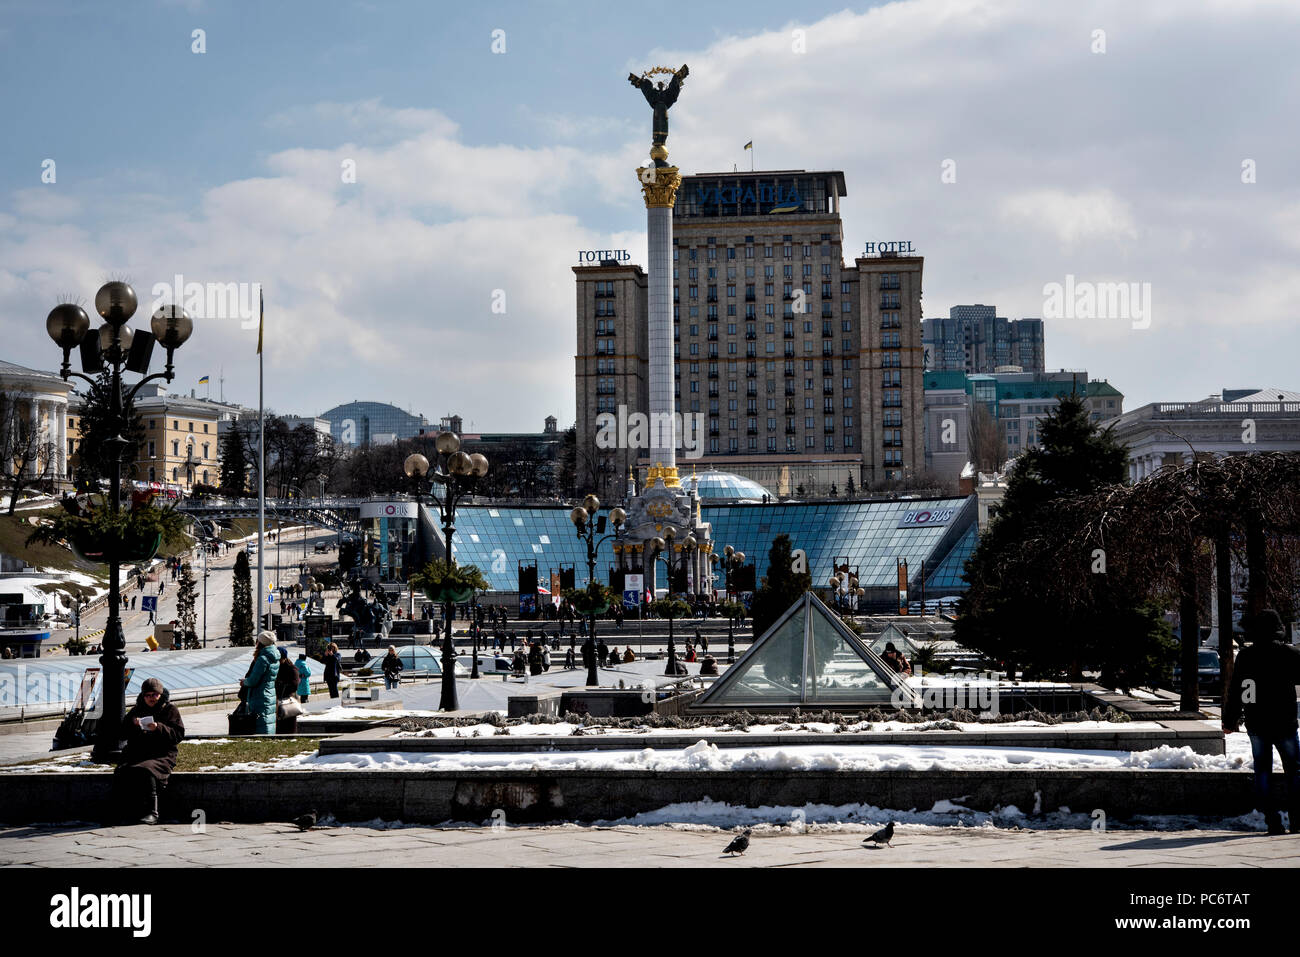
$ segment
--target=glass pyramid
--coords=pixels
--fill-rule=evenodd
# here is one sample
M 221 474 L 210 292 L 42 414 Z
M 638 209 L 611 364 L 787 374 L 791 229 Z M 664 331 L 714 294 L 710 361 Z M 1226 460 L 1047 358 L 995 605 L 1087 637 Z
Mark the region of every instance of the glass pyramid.
M 917 706 L 920 699 L 891 667 L 846 627 L 838 617 L 810 591 L 796 601 L 694 705 L 700 708 L 734 708 L 816 706 L 854 708 L 887 705 Z

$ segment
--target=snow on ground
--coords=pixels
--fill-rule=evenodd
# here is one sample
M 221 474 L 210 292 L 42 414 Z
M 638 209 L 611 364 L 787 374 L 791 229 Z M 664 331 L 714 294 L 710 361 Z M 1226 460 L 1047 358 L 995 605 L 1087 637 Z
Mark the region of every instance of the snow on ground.
M 1144 752 L 1045 749 L 1002 747 L 932 747 L 921 744 L 853 746 L 802 744 L 794 748 L 772 747 L 722 749 L 702 739 L 687 748 L 666 750 L 653 748 L 591 752 L 435 753 L 389 752 L 301 755 L 259 766 L 287 770 L 535 770 L 638 771 L 801 771 L 828 770 L 851 771 L 912 770 L 922 771 L 1163 768 L 1199 770 L 1242 770 L 1246 764 L 1241 758 L 1197 754 L 1190 749 L 1162 747 Z

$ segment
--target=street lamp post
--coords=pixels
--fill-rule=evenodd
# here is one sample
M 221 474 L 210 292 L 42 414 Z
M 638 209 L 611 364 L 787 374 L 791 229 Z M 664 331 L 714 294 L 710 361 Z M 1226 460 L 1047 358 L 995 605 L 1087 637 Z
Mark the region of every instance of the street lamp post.
M 663 538 L 656 537 L 649 542 L 648 546 L 654 554 L 663 553 L 668 567 L 668 579 L 667 600 L 671 601 L 673 595 L 672 586 L 674 574 L 685 569 L 686 563 L 699 546 L 693 534 L 688 533 L 680 545 L 674 546 L 676 532 L 673 526 L 665 528 Z M 675 650 L 673 616 L 669 614 L 669 632 L 667 653 L 669 669 L 673 668 L 673 657 Z M 678 558 L 674 560 L 674 552 L 678 553 Z
M 744 566 L 745 554 L 734 549 L 730 544 L 724 548 L 724 556 L 723 565 L 725 576 L 725 586 L 729 602 L 733 601 L 731 596 L 730 577 L 733 569 L 738 569 Z M 728 623 L 728 657 L 729 663 L 735 663 L 735 645 L 733 628 L 734 622 L 734 614 L 729 614 Z
M 468 454 L 460 449 L 460 437 L 449 431 L 437 434 L 435 445 L 439 466 L 430 474 L 431 464 L 424 455 L 417 453 L 407 456 L 403 469 L 412 480 L 418 507 L 425 489 L 438 507 L 443 528 L 446 559 L 450 566 L 455 564 L 452 545 L 454 533 L 455 507 L 460 498 L 474 489 L 489 470 L 488 458 L 480 453 Z M 440 710 L 458 711 L 458 697 L 455 679 L 455 653 L 452 638 L 452 603 L 450 594 L 444 594 L 444 611 L 445 627 L 442 654 L 442 674 Z M 444 485 L 444 492 L 441 498 L 432 490 L 435 484 Z
M 111 465 L 108 509 L 113 515 L 120 511 L 122 453 L 129 443 L 123 434 L 130 430 L 125 411 L 140 388 L 149 381 L 174 378 L 173 353 L 190 337 L 194 326 L 186 311 L 176 306 L 162 306 L 151 316 L 150 329 L 155 340 L 167 350 L 165 372 L 146 374 L 153 345 L 146 340 L 136 342 L 132 331 L 126 325 L 137 309 L 137 293 L 126 282 L 114 281 L 101 286 L 95 297 L 96 311 L 105 321 L 97 333 L 98 343 L 82 348 L 84 366 L 89 359 L 89 371 L 98 371 L 106 360 L 110 376 L 108 419 L 112 436 L 104 441 Z M 120 753 L 122 725 L 125 715 L 125 643 L 120 614 L 120 561 L 115 551 L 109 551 L 109 613 L 102 644 L 102 685 L 103 715 L 98 726 L 91 760 L 102 763 L 114 762 Z M 71 370 L 70 351 L 82 345 L 90 329 L 90 320 L 83 308 L 68 302 L 56 306 L 47 317 L 47 332 L 63 353 L 60 375 L 65 380 L 75 377 L 95 386 L 94 378 Z M 124 393 L 122 375 L 123 370 L 144 374 L 140 381 Z
M 598 549 L 601 544 L 610 539 L 621 540 L 627 515 L 621 507 L 610 510 L 609 519 L 614 528 L 614 532 L 597 540 L 594 520 L 600 506 L 599 499 L 592 493 L 585 497 L 583 505 L 572 509 L 570 518 L 575 527 L 577 538 L 585 540 L 587 548 L 587 562 L 589 574 L 589 586 L 596 581 L 595 568 Z M 593 609 L 589 614 L 589 632 L 584 647 L 584 655 L 588 665 L 587 686 L 597 686 L 599 682 L 596 648 L 596 634 L 595 613 Z

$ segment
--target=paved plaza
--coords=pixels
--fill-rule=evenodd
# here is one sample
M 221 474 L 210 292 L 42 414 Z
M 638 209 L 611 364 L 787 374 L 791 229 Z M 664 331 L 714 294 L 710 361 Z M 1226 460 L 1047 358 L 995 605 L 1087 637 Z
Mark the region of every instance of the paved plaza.
M 863 848 L 864 830 L 811 829 L 803 834 L 777 828 L 755 831 L 746 855 L 734 857 L 721 854 L 734 833 L 713 828 L 544 826 L 522 827 L 338 826 L 299 832 L 292 824 L 216 824 L 197 834 L 188 824 L 110 828 L 79 826 L 0 828 L 0 866 L 114 868 L 139 866 L 430 867 L 1054 867 L 1294 867 L 1300 852 L 1300 836 L 1268 837 L 1257 833 L 1186 831 L 1051 831 L 899 825 L 891 847 Z

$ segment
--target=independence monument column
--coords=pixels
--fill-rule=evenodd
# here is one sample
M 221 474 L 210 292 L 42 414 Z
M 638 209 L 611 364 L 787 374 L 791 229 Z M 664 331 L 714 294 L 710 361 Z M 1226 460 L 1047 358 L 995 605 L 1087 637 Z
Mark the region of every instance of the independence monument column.
M 629 74 L 629 82 L 640 90 L 653 109 L 653 144 L 649 154 L 654 164 L 637 170 L 647 209 L 648 255 L 648 304 L 650 464 L 646 486 L 652 486 L 658 480 L 668 487 L 678 487 L 675 454 L 677 442 L 672 347 L 672 214 L 676 193 L 681 181 L 679 169 L 667 163 L 668 109 L 676 100 L 689 70 L 684 64 L 679 70 L 656 66 L 641 76 Z M 660 80 L 656 86 L 650 78 L 655 74 L 666 74 L 673 77 L 668 85 Z

